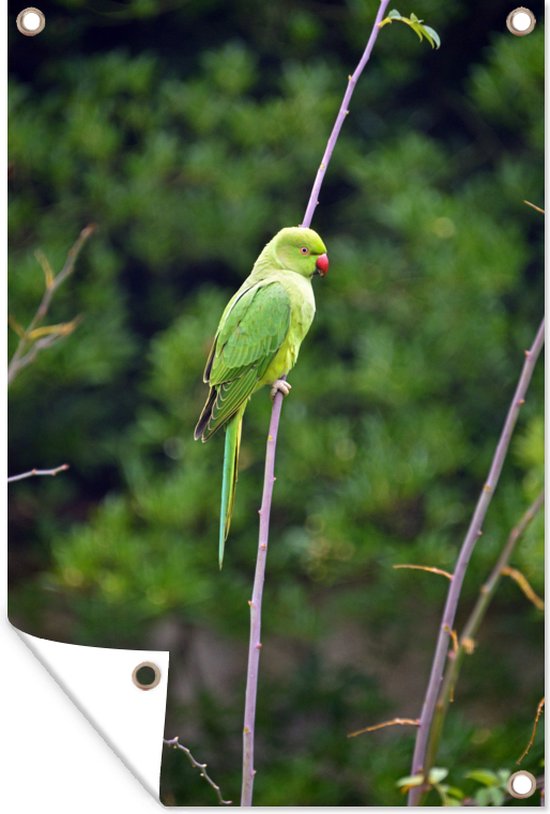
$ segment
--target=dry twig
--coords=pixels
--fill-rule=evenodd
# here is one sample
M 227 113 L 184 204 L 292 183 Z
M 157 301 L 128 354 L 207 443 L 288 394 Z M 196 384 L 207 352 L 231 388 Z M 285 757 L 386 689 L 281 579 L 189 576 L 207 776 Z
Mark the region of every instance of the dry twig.
M 378 724 L 363 728 L 354 732 L 348 733 L 347 737 L 350 738 L 355 737 L 362 734 L 379 730 L 383 728 L 394 726 L 419 726 L 421 720 L 417 719 L 399 718 L 394 718 L 394 719 L 387 721 Z
M 444 576 L 451 581 L 452 579 L 452 574 L 442 569 L 435 567 L 419 565 L 411 564 L 396 564 L 392 566 L 395 569 L 407 569 L 420 570 Z
M 544 611 L 544 601 L 537 595 L 524 575 L 517 569 L 508 566 L 503 568 L 501 572 L 502 574 L 510 577 L 519 587 L 523 593 L 539 611 Z
M 39 251 L 35 255 L 43 270 L 45 281 L 45 290 L 39 305 L 27 328 L 22 327 L 12 315 L 9 319 L 9 324 L 19 337 L 19 342 L 8 367 L 8 385 L 12 383 L 21 370 L 33 362 L 39 352 L 52 345 L 61 338 L 71 333 L 79 322 L 78 317 L 66 323 L 46 326 L 40 325 L 49 310 L 53 296 L 63 282 L 73 273 L 75 264 L 79 254 L 84 245 L 95 229 L 94 225 L 89 225 L 82 230 L 78 238 L 70 249 L 63 267 L 59 273 L 55 275 L 45 255 Z
M 522 202 L 524 203 L 535 210 L 536 211 L 542 214 L 545 214 L 545 210 L 529 201 L 525 200 Z
M 534 742 L 538 725 L 539 720 L 545 703 L 545 698 L 543 697 L 538 705 L 534 722 L 531 735 L 528 743 L 524 751 L 520 757 L 515 763 L 520 764 L 529 752 Z
M 64 464 L 52 469 L 33 469 L 23 473 L 8 477 L 7 481 L 8 483 L 18 481 L 36 476 L 56 476 L 59 472 L 65 471 L 70 468 L 68 464 Z
M 179 736 L 169 739 L 164 739 L 164 743 L 166 746 L 181 750 L 187 757 L 192 767 L 198 769 L 200 776 L 204 778 L 207 783 L 213 788 L 221 805 L 231 805 L 232 801 L 224 800 L 220 788 L 206 772 L 207 764 L 198 762 L 193 756 L 188 748 L 179 743 Z

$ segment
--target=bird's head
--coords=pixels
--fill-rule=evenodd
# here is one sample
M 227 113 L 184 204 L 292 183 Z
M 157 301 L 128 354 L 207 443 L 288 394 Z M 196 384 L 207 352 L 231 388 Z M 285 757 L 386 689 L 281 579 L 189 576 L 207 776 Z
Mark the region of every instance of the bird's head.
M 290 270 L 310 279 L 317 274 L 324 276 L 328 273 L 329 265 L 326 247 L 319 235 L 312 229 L 301 227 L 287 227 L 278 232 L 273 241 L 273 247 L 276 257 L 282 268 Z

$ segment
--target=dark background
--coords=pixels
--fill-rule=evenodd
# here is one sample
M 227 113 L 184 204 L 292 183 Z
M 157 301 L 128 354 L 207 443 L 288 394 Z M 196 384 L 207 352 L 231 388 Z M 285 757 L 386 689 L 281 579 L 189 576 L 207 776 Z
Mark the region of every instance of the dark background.
M 269 2 L 68 0 L 41 4 L 48 26 L 37 38 L 21 37 L 13 21 L 22 4 L 10 4 L 10 241 L 9 312 L 27 325 L 43 293 L 44 275 L 33 253 L 40 247 L 56 271 L 84 225 L 98 225 L 71 277 L 57 293 L 47 321 L 55 323 L 83 317 L 74 333 L 40 355 L 10 387 L 9 472 L 69 463 L 71 469 L 54 479 L 33 479 L 10 486 L 10 619 L 33 635 L 88 645 L 171 649 L 167 737 L 177 735 L 209 768 L 228 799 L 238 799 L 248 621 L 269 402 L 267 391 L 256 395 L 246 414 L 236 507 L 223 572 L 217 568 L 217 526 L 223 438 L 197 445 L 191 435 L 205 395 L 202 367 L 223 306 L 243 280 L 264 243 L 282 226 L 299 223 L 346 81 L 363 51 L 377 2 Z M 513 38 L 504 23 L 514 4 L 419 1 L 409 8 L 441 34 L 442 48 L 436 52 L 400 22 L 384 27 L 354 97 L 311 225 L 325 238 L 331 262 L 329 277 L 316 283 L 318 314 L 301 352 L 281 421 L 266 589 L 258 714 L 256 805 L 395 805 L 404 801 L 394 783 L 409 770 L 414 732 L 401 728 L 347 740 L 347 732 L 388 718 L 418 716 L 448 583 L 441 576 L 391 568 L 396 563 L 419 563 L 452 570 L 543 306 L 542 216 L 522 203 L 543 201 L 543 4 L 529 4 L 540 19 L 533 35 Z M 543 686 L 542 617 L 511 580 L 503 580 L 457 688 L 437 762 L 450 770 L 449 782 L 473 795 L 480 787 L 465 774 L 473 769 L 511 770 L 527 742 Z M 486 525 L 466 578 L 457 624 L 459 630 L 510 530 L 542 487 L 542 370 L 539 364 Z M 216 798 L 179 753 L 166 752 L 162 796 L 167 804 L 210 805 Z M 519 544 L 512 561 L 539 594 L 543 592 L 542 521 L 539 517 Z M 524 767 L 540 775 L 541 732 Z

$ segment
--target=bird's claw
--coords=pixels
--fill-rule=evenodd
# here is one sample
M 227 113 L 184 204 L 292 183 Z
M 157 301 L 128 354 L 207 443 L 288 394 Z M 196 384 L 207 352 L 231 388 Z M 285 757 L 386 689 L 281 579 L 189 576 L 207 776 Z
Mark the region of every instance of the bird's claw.
M 287 381 L 282 379 L 277 379 L 273 384 L 271 388 L 270 395 L 273 400 L 278 392 L 281 392 L 284 397 L 288 396 L 292 387 Z

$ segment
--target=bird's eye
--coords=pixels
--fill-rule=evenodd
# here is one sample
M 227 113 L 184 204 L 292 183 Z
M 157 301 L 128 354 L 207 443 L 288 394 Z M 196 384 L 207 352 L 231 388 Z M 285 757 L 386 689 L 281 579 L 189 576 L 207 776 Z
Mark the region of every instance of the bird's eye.
M 308 255 L 309 253 L 309 249 L 306 247 L 301 247 L 300 251 L 302 255 Z

